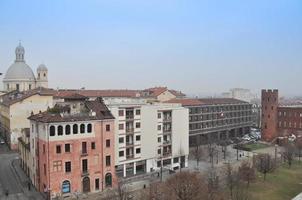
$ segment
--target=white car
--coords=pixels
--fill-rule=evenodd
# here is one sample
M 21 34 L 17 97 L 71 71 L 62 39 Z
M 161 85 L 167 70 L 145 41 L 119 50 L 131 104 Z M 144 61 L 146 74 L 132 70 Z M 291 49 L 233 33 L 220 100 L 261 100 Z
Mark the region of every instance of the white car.
M 5 141 L 2 139 L 0 139 L 0 144 L 5 144 Z

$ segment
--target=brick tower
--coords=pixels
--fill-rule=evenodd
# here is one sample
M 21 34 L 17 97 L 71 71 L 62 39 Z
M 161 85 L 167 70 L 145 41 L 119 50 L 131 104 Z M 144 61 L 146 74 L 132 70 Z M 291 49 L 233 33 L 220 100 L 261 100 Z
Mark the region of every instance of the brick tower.
M 277 129 L 277 125 L 278 121 L 277 117 L 278 97 L 278 90 L 262 90 L 261 100 L 262 108 L 262 118 L 261 123 L 262 135 L 262 139 L 266 141 L 271 141 L 278 136 Z

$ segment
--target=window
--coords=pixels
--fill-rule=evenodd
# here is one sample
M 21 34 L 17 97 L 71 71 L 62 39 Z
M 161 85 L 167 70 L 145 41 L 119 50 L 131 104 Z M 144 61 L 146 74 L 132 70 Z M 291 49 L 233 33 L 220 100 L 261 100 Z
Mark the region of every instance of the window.
M 136 148 L 136 154 L 140 154 L 141 153 L 141 149 L 140 148 Z
M 73 126 L 73 134 L 77 134 L 78 132 L 78 126 L 79 125 L 75 124 Z
M 106 147 L 110 147 L 110 139 L 107 139 L 106 142 Z
M 50 136 L 55 136 L 55 126 L 50 126 L 50 131 L 49 129 L 50 133 Z
M 53 164 L 53 171 L 58 172 L 62 171 L 62 161 L 60 160 L 58 161 L 54 161 Z
M 136 115 L 140 115 L 140 109 L 137 109 L 136 111 Z
M 69 193 L 70 191 L 70 181 L 66 180 L 62 183 L 62 193 Z
M 7 90 L 9 90 L 9 84 L 7 84 Z
M 110 130 L 110 125 L 108 123 L 106 126 L 106 131 L 109 132 Z
M 63 128 L 60 124 L 57 129 L 58 129 L 58 135 L 61 136 L 63 135 Z
M 81 124 L 80 127 L 80 133 L 85 133 L 85 124 Z
M 161 137 L 158 137 L 158 142 L 161 142 Z
M 91 133 L 92 131 L 92 124 L 88 124 L 87 127 L 87 133 Z
M 161 154 L 161 149 L 158 149 L 158 154 Z
M 136 124 L 136 128 L 140 128 L 140 122 L 137 122 Z
M 124 116 L 124 110 L 119 110 L 119 116 Z
M 110 166 L 111 164 L 111 156 L 106 156 L 106 166 Z
M 179 158 L 177 157 L 173 159 L 173 163 L 178 163 L 179 162 Z
M 83 159 L 82 162 L 82 172 L 86 173 L 88 170 L 88 160 L 87 159 Z
M 65 171 L 66 173 L 71 172 L 71 162 L 69 161 L 67 162 L 65 162 Z
M 45 154 L 45 144 L 43 144 L 43 154 Z
M 16 84 L 16 90 L 19 91 L 20 87 L 19 88 L 19 84 Z
M 82 154 L 86 154 L 87 152 L 87 143 L 86 142 L 82 142 Z
M 136 141 L 140 141 L 141 140 L 141 136 L 139 135 L 136 136 Z
M 124 143 L 124 138 L 122 137 L 119 138 L 119 143 Z
M 61 153 L 61 145 L 56 145 L 56 153 L 59 154 Z
M 70 135 L 70 125 L 66 125 L 65 128 L 65 133 L 66 135 Z
M 45 176 L 46 174 L 46 164 L 43 164 L 44 174 Z
M 65 151 L 66 153 L 70 153 L 70 144 L 65 144 Z
M 158 113 L 158 119 L 161 119 L 161 113 Z
M 91 142 L 91 149 L 95 150 L 93 149 L 97 148 L 95 146 L 95 142 Z
M 124 130 L 124 124 L 119 124 L 119 130 Z
M 95 190 L 99 190 L 100 182 L 99 183 L 99 178 L 98 178 L 96 179 L 95 180 Z
M 119 157 L 123 157 L 124 155 L 124 151 L 119 151 Z
M 271 110 L 275 109 L 273 108 L 275 107 L 271 106 Z

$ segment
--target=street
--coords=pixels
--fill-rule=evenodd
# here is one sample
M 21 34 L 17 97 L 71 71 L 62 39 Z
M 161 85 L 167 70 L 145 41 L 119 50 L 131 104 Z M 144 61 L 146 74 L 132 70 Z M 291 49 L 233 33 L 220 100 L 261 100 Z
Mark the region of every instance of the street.
M 1 144 L 0 147 L 0 199 L 7 200 L 39 200 L 44 198 L 37 192 L 32 190 L 28 192 L 26 181 L 27 183 L 28 179 L 22 170 L 19 165 L 18 153 L 10 151 L 5 144 Z

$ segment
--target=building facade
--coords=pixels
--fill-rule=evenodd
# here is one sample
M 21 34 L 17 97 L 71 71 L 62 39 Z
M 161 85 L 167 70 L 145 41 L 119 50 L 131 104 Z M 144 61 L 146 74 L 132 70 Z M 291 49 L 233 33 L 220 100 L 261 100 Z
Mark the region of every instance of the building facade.
M 146 103 L 142 100 L 130 100 L 126 101 L 116 100 L 104 101 L 116 119 L 115 124 L 116 129 L 115 134 L 116 145 L 115 148 L 115 153 L 116 173 L 118 177 L 130 177 L 134 175 L 142 174 L 157 171 L 163 167 L 164 169 L 175 170 L 185 167 L 187 167 L 187 162 L 189 152 L 188 147 L 188 109 L 184 108 L 180 105 L 176 104 L 150 104 Z
M 4 91 L 8 91 L 7 92 L 15 90 L 22 91 L 31 90 L 40 87 L 48 88 L 48 70 L 44 64 L 41 64 L 37 69 L 37 78 L 34 74 L 31 68 L 26 64 L 25 59 L 25 51 L 24 47 L 20 44 L 15 49 L 16 58 L 14 62 L 8 69 L 5 74 L 3 81 Z
M 114 126 L 114 118 L 100 98 L 93 101 L 86 101 L 79 103 L 79 105 L 72 104 L 63 106 L 57 105 L 53 108 L 45 112 L 29 117 L 31 125 L 30 142 L 31 156 L 33 161 L 30 172 L 30 177 L 33 183 L 40 192 L 47 192 L 52 198 L 60 196 L 69 196 L 73 193 L 84 193 L 101 191 L 107 188 L 116 187 L 115 168 L 115 156 L 114 151 L 115 147 Z
M 22 138 L 25 142 L 26 134 L 26 129 L 30 129 L 30 124 L 27 118 L 33 113 L 38 113 L 47 110 L 47 108 L 53 106 L 53 90 L 41 88 L 36 89 L 27 91 L 13 91 L 5 94 L 0 97 L 0 129 L 1 135 L 11 149 L 18 149 L 18 138 Z
M 279 104 L 279 95 L 278 90 L 262 90 L 262 128 L 261 126 L 262 132 L 262 138 L 267 141 L 272 141 L 278 137 L 288 136 L 293 135 L 297 136 L 302 135 L 302 105 L 291 105 Z
M 249 132 L 252 125 L 252 105 L 246 102 L 240 100 L 228 98 L 211 98 L 207 99 L 174 99 L 167 102 L 174 103 L 180 103 L 185 107 L 189 108 L 189 142 L 191 147 L 197 144 L 204 144 L 213 141 L 226 140 L 224 139 L 235 137 L 240 137 Z

